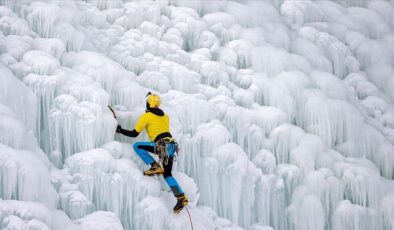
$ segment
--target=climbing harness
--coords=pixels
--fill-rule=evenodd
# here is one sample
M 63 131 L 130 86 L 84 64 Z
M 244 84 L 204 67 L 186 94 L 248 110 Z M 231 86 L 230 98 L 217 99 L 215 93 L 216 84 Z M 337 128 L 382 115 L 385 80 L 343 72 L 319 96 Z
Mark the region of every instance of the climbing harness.
M 190 213 L 186 206 L 183 207 L 186 209 L 186 210 L 189 216 L 190 226 L 191 224 L 191 229 L 194 230 L 192 221 Z
M 170 145 L 174 145 L 173 147 L 176 154 L 174 154 L 174 161 L 176 161 L 179 150 L 178 143 L 173 138 L 169 137 L 164 137 L 166 138 L 162 138 L 157 141 L 156 142 L 155 152 L 159 157 L 161 163 L 166 165 L 168 164 L 169 154 L 168 152 Z

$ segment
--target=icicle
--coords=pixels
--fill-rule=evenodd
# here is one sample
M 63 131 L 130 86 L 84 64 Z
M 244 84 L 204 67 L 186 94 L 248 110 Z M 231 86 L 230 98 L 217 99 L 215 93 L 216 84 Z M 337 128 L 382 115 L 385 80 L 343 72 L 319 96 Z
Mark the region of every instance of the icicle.
M 321 202 L 316 196 L 312 195 L 308 189 L 300 185 L 294 192 L 292 196 L 292 202 L 288 209 L 289 215 L 289 221 L 290 229 L 297 230 L 325 230 L 325 215 L 323 207 Z
M 22 35 L 20 36 L 29 35 L 30 33 L 29 26 L 27 22 L 25 20 L 18 18 L 14 16 L 4 16 L 0 18 L 0 31 L 2 31 L 5 36 L 10 35 Z
M 168 107 L 167 111 L 172 120 L 178 119 L 181 124 L 188 124 L 181 127 L 183 133 L 189 133 L 193 134 L 197 129 L 198 125 L 202 123 L 208 122 L 216 118 L 216 114 L 214 113 L 215 109 L 214 105 L 211 104 L 202 99 L 197 97 L 194 95 L 186 94 L 174 91 L 170 91 L 168 95 L 165 97 L 166 103 Z M 207 111 L 212 111 L 212 113 Z
M 77 226 L 71 222 L 72 221 L 59 210 L 52 210 L 45 206 L 39 203 L 22 201 L 10 200 L 0 200 L 0 205 L 2 214 L 0 217 L 0 223 L 2 223 L 2 229 L 38 229 L 42 230 L 57 229 L 61 229 L 76 228 Z
M 206 28 L 206 24 L 202 21 L 193 18 L 187 15 L 185 19 L 181 19 L 181 16 L 176 19 L 171 20 L 175 23 L 174 27 L 180 30 L 182 35 L 183 42 L 184 42 L 182 47 L 186 52 L 201 48 L 206 46 L 201 46 L 202 41 L 203 41 L 200 37 L 200 36 Z M 211 44 L 215 44 L 214 41 L 216 37 L 210 36 Z M 206 34 L 207 35 L 210 33 Z
M 279 178 L 273 182 L 270 201 L 270 226 L 271 226 L 275 227 L 273 228 L 279 230 L 284 230 L 288 229 L 287 217 L 286 206 L 287 208 L 285 193 L 285 187 L 284 182 L 282 178 Z
M 34 134 L 36 131 L 36 126 L 37 102 L 37 98 L 32 91 L 28 88 L 13 75 L 10 70 L 0 65 L 0 72 L 2 73 L 2 77 L 0 79 L 0 102 L 11 110 L 16 119 L 22 122 L 26 126 L 26 130 L 31 130 Z
M 75 52 L 68 53 L 62 57 L 62 65 L 68 67 L 85 74 L 101 84 L 101 87 L 108 92 L 112 91 L 116 82 L 117 82 L 126 76 L 130 76 L 121 65 L 105 56 L 101 54 L 93 52 L 83 51 L 82 52 L 74 53 Z
M 290 51 L 300 55 L 305 56 L 308 60 L 316 69 L 330 73 L 334 72 L 333 71 L 333 68 L 332 63 L 328 58 L 324 56 L 321 49 L 317 45 L 312 42 L 305 39 L 300 38 L 296 38 L 293 42 L 292 40 L 290 46 Z
M 29 151 L 14 149 L 0 143 L 0 180 L 2 184 L 0 191 L 0 197 L 10 199 L 42 202 L 51 208 L 55 208 L 58 197 L 50 182 L 49 174 L 47 166 L 47 162 L 42 162 L 40 158 L 37 154 Z
M 265 45 L 267 46 L 262 46 L 257 48 L 252 51 L 252 66 L 255 71 L 262 72 L 266 74 L 271 77 L 284 71 L 288 71 L 297 70 L 302 72 L 306 74 L 311 71 L 311 66 L 305 58 L 301 56 L 294 54 L 289 54 L 286 50 L 277 48 L 276 47 Z M 272 60 L 272 56 L 275 56 L 276 58 Z
M 392 193 L 389 194 L 383 197 L 383 198 L 381 201 L 381 207 L 380 212 L 382 216 L 383 225 L 382 228 L 384 230 L 389 230 L 394 228 L 394 194 Z
M 320 32 L 315 29 L 310 27 L 303 27 L 298 31 L 301 37 L 314 43 L 319 47 L 320 47 L 324 54 L 332 63 L 332 67 L 333 73 L 337 76 L 342 79 L 343 78 L 353 71 L 358 71 L 360 68 L 360 63 L 358 62 L 362 59 L 353 57 L 349 49 L 345 44 L 341 42 L 335 37 L 324 32 Z M 361 66 L 362 67 L 363 62 Z
M 290 162 L 295 165 L 297 165 L 300 169 L 302 174 L 304 175 L 310 171 L 312 171 L 317 168 L 316 165 L 316 159 L 318 155 L 322 154 L 324 149 L 324 145 L 322 141 L 319 137 L 309 134 L 303 135 L 303 137 L 298 146 L 292 150 L 291 149 L 290 156 Z
M 233 91 L 233 96 L 234 100 L 237 104 L 237 105 L 241 106 L 245 108 L 251 108 L 252 105 L 254 101 L 254 97 L 253 93 L 247 90 L 240 88 L 235 88 Z
M 1 143 L 17 149 L 29 149 L 29 145 L 28 143 L 32 140 L 28 140 L 30 136 L 26 133 L 26 127 L 19 121 L 14 118 L 14 116 L 6 116 L 0 115 L 0 139 Z
M 271 210 L 270 206 L 271 204 L 271 200 L 275 195 L 271 193 L 271 189 L 273 185 L 274 177 L 274 175 L 270 174 L 272 175 L 263 175 L 257 179 L 256 183 L 255 194 L 255 202 L 253 206 L 252 205 L 253 218 L 251 223 L 260 223 L 268 226 L 271 222 L 270 221 Z
M 55 74 L 55 70 L 60 66 L 59 62 L 56 58 L 49 54 L 45 52 L 36 50 L 32 50 L 25 53 L 22 60 L 25 63 L 31 68 L 31 72 L 41 75 L 51 75 Z
M 277 127 L 271 132 L 270 137 L 272 141 L 272 151 L 275 155 L 278 164 L 283 163 L 288 163 L 289 161 L 290 153 L 300 142 L 305 134 L 303 130 L 297 126 L 293 126 L 289 124 L 284 124 Z
M 271 194 L 271 218 L 270 225 L 276 229 L 281 230 L 289 229 L 288 222 L 288 213 L 286 212 L 286 208 L 290 203 L 291 195 L 295 189 L 299 184 L 301 179 L 300 169 L 293 165 L 281 164 L 277 166 L 276 173 L 276 179 L 273 183 Z
M 255 102 L 260 104 L 261 105 L 266 105 L 266 106 L 270 105 L 271 93 L 271 91 L 273 87 L 272 80 L 265 75 L 263 74 L 259 74 L 255 73 L 253 77 L 253 82 L 249 88 L 248 90 L 252 91 L 254 95 L 254 98 Z
M 67 159 L 65 166 L 70 172 L 73 177 L 72 183 L 77 185 L 80 192 L 74 191 L 77 194 L 83 195 L 78 199 L 85 200 L 85 203 L 79 203 L 79 208 L 75 209 L 78 212 L 71 214 L 74 216 L 91 211 L 91 206 L 88 201 L 92 203 L 97 210 L 107 210 L 112 211 L 117 214 L 125 229 L 132 229 L 137 228 L 136 221 L 136 217 L 137 203 L 148 195 L 157 195 L 160 190 L 160 186 L 158 181 L 151 178 L 144 177 L 135 163 L 123 157 L 119 159 L 114 158 L 118 153 L 109 152 L 107 149 L 113 149 L 117 146 L 110 146 L 115 144 L 106 144 L 104 149 L 93 149 L 88 151 L 75 154 Z M 74 203 L 65 203 L 66 207 L 72 207 Z M 64 202 L 72 202 L 72 199 L 68 199 Z M 63 196 L 67 197 L 69 193 L 65 193 Z
M 264 174 L 270 174 L 274 173 L 276 166 L 276 159 L 274 155 L 269 151 L 265 149 L 263 149 L 256 153 L 256 154 L 252 160 L 256 167 L 260 168 Z
M 367 160 L 356 160 L 352 158 L 348 158 L 343 162 L 339 162 L 334 165 L 335 175 L 340 178 L 344 185 L 344 197 L 349 200 L 353 203 L 361 206 L 377 208 L 379 204 L 379 200 L 383 192 L 381 188 L 382 185 L 380 176 L 377 170 L 375 165 L 371 162 Z
M 61 193 L 60 195 L 60 199 L 62 210 L 67 213 L 70 218 L 74 220 L 80 218 L 81 218 L 91 213 L 95 210 L 95 208 L 91 201 L 86 198 L 80 191 L 67 191 L 69 192 Z
M 217 148 L 228 142 L 230 138 L 230 135 L 228 131 L 218 120 L 214 120 L 209 123 L 198 126 L 197 130 L 192 139 L 184 144 L 185 150 L 180 153 L 180 169 L 185 172 L 190 176 L 200 182 L 201 178 L 200 174 L 202 170 L 203 160 L 204 162 L 205 158 L 211 156 L 213 151 Z
M 369 115 L 374 118 L 380 120 L 380 122 L 384 124 L 383 117 L 382 115 L 386 112 L 389 106 L 388 105 L 384 99 L 376 96 L 369 96 L 366 94 L 370 94 L 371 91 L 367 89 L 371 84 L 371 89 L 376 89 L 376 93 L 377 92 L 377 88 L 369 82 L 365 82 L 368 83 L 361 86 L 356 89 L 361 90 L 360 95 L 361 99 L 364 99 L 360 102 L 364 107 Z M 363 89 L 359 89 L 363 87 L 364 86 L 365 88 Z M 370 85 L 367 84 L 369 83 Z
M 74 97 L 79 101 L 88 101 L 99 105 L 103 108 L 107 107 L 109 103 L 109 94 L 103 89 L 102 89 L 100 84 L 89 77 L 85 75 L 78 72 L 72 71 L 64 71 L 66 72 L 59 74 L 68 77 L 63 78 L 64 80 L 60 86 L 57 90 L 57 94 L 68 94 Z
M 169 28 L 163 35 L 161 39 L 161 40 L 170 43 L 175 44 L 179 47 L 176 47 L 180 49 L 184 43 L 184 41 L 182 37 L 181 38 L 181 33 L 178 29 L 174 28 Z
M 164 197 L 156 197 L 148 196 L 139 203 L 137 208 L 138 210 L 136 224 L 136 228 L 144 230 L 146 229 L 159 230 L 191 230 L 193 224 L 193 229 L 205 230 L 224 229 L 230 229 L 239 230 L 243 229 L 223 218 L 218 217 L 214 211 L 207 206 L 195 208 L 188 207 L 188 211 L 184 210 L 175 215 L 170 211 L 172 207 L 171 203 L 175 202 L 174 198 L 169 197 L 173 195 L 164 194 Z M 188 212 L 191 216 L 191 220 L 189 220 Z
M 363 25 L 363 28 L 357 30 L 359 31 L 373 39 L 380 40 L 384 35 L 389 34 L 391 30 L 389 22 L 385 21 L 381 14 L 380 13 L 370 9 L 368 9 L 366 5 L 367 3 L 360 1 L 363 5 L 364 7 L 363 8 L 359 7 L 354 8 L 350 7 L 348 12 L 353 20 L 356 21 L 362 25 Z
M 144 86 L 147 87 L 151 88 L 161 93 L 163 93 L 167 92 L 170 88 L 169 80 L 166 76 L 159 72 L 153 71 L 144 71 L 141 75 L 137 76 L 137 81 Z
M 327 99 L 321 91 L 317 90 L 305 90 L 302 94 L 300 99 L 301 107 L 299 112 L 296 118 L 296 123 L 302 127 L 307 131 L 317 135 L 329 146 L 333 146 L 332 137 L 332 126 L 330 118 L 330 113 L 331 111 L 328 105 Z M 345 119 L 341 118 L 338 123 L 343 121 Z M 338 113 L 334 115 L 338 117 Z M 342 131 L 341 128 L 337 130 Z
M 189 1 L 171 0 L 172 4 L 174 4 L 183 8 L 185 8 L 184 7 L 193 9 L 193 11 L 199 13 L 197 14 L 202 16 L 211 12 L 216 12 L 221 11 L 227 7 L 228 3 L 227 1 L 221 2 L 223 1 L 212 2 L 212 4 L 208 5 L 208 6 L 202 2 L 193 1 Z
M 256 199 L 255 183 L 261 174 L 261 171 L 257 170 L 254 165 L 250 162 L 240 146 L 232 143 L 228 143 L 217 149 L 210 158 L 206 158 L 203 163 L 202 178 L 203 185 L 199 186 L 201 193 L 201 204 L 208 204 L 222 216 L 230 219 L 234 222 L 246 227 L 250 225 L 253 219 L 252 212 L 252 207 Z M 212 193 L 208 196 L 204 196 L 205 190 L 206 189 Z M 211 175 L 217 175 L 214 177 Z
M 192 93 L 196 92 L 196 84 L 200 82 L 201 78 L 200 74 L 197 73 L 193 71 L 191 71 L 185 67 L 179 64 L 173 62 L 167 61 L 163 61 L 161 64 L 160 68 L 160 72 L 165 75 L 169 78 L 172 89 L 178 90 L 187 93 Z
M 61 22 L 54 27 L 54 37 L 61 40 L 64 44 L 65 46 L 65 50 L 69 52 L 73 51 L 77 52 L 81 50 L 86 38 L 84 34 L 76 30 L 70 23 L 62 22 Z
M 241 88 L 246 89 L 250 88 L 250 87 L 253 83 L 254 78 L 255 74 L 253 70 L 249 69 L 238 69 L 236 75 L 232 76 L 233 77 L 229 79 Z
M 222 48 L 219 49 L 217 53 L 217 60 L 219 63 L 234 67 L 237 67 L 237 54 L 232 50 L 226 47 Z
M 137 207 L 136 217 L 136 221 L 135 225 L 137 229 L 146 230 L 150 229 L 155 230 L 163 229 L 163 225 L 165 222 L 165 218 L 168 214 L 168 209 L 160 198 L 148 196 L 139 203 Z M 186 221 L 182 223 L 181 228 L 176 229 L 187 229 Z
M 51 39 L 47 39 L 37 38 L 33 40 L 32 44 L 32 48 L 37 50 L 41 50 L 46 52 L 57 58 L 58 61 L 65 51 L 65 44 L 60 40 L 55 38 Z
M 358 205 L 352 204 L 349 200 L 345 200 L 340 202 L 333 216 L 333 229 L 340 230 L 355 229 L 364 230 L 375 229 L 379 229 L 378 215 L 376 211 L 371 208 L 366 208 Z
M 78 223 L 81 228 L 81 230 L 90 230 L 98 228 L 103 229 L 119 230 L 123 230 L 124 229 L 120 221 L 116 215 L 114 213 L 101 211 L 97 211 L 82 218 L 75 221 L 76 225 Z
M 225 84 L 227 83 L 229 79 L 229 75 L 226 71 L 225 66 L 219 63 L 211 61 L 207 61 L 202 63 L 200 72 L 201 74 L 202 80 L 201 78 L 201 83 L 213 86 L 213 87 L 217 87 L 221 84 Z
M 48 115 L 54 99 L 56 94 L 57 88 L 61 79 L 61 77 L 57 75 L 47 76 L 46 75 L 42 76 L 35 74 L 30 74 L 24 78 L 25 84 L 36 94 L 38 98 L 38 102 L 37 106 L 38 110 L 36 127 L 37 133 L 37 139 L 40 143 L 41 147 L 47 152 L 49 151 L 49 141 L 44 137 L 47 137 L 49 133 L 49 120 Z
M 247 40 L 243 39 L 240 39 L 231 41 L 227 44 L 228 47 L 236 52 L 237 56 L 237 65 L 238 69 L 246 69 L 251 67 L 250 53 L 252 48 L 252 43 Z
M 139 28 L 138 29 L 145 34 L 147 34 L 157 39 L 160 39 L 162 35 L 163 31 L 162 27 L 159 26 L 151 22 L 145 21 L 139 26 Z
M 98 105 L 87 101 L 79 103 L 71 95 L 60 95 L 54 99 L 54 108 L 51 109 L 49 116 L 50 145 L 52 151 L 61 151 L 63 160 L 75 153 L 80 151 L 94 148 L 100 146 L 113 138 L 115 126 L 116 126 L 115 121 L 111 115 L 107 114 L 103 114 L 101 107 Z
M 29 7 L 29 12 L 27 16 L 27 19 L 29 23 L 32 30 L 36 32 L 42 37 L 48 38 L 53 36 L 53 29 L 58 17 L 61 10 L 58 6 L 52 4 L 48 4 L 41 2 L 33 2 Z
M 24 53 L 31 49 L 31 46 L 28 39 L 18 36 L 13 35 L 9 35 L 2 39 L 0 46 L 2 50 L 2 52 L 7 53 L 13 57 L 16 59 L 14 60 L 20 60 L 23 56 Z
M 276 177 L 282 179 L 284 187 L 285 203 L 287 205 L 290 203 L 291 195 L 296 188 L 300 183 L 302 178 L 300 177 L 302 176 L 299 168 L 296 166 L 288 164 L 279 164 L 277 167 L 276 173 Z
M 243 147 L 248 156 L 249 159 L 252 160 L 258 152 L 260 150 L 263 148 L 263 145 L 266 138 L 264 132 L 261 127 L 260 127 L 256 125 L 251 125 L 248 130 L 247 134 L 245 138 L 244 145 Z
M 394 147 L 393 145 L 386 142 L 380 146 L 378 151 L 374 154 L 372 156 L 373 161 L 379 168 L 382 176 L 387 178 L 388 179 L 394 179 L 394 155 L 392 154 L 394 151 Z
M 315 3 L 316 2 L 308 1 L 295 2 L 291 1 L 285 1 L 280 7 L 281 16 L 282 14 L 286 19 L 287 23 L 290 25 L 294 25 L 301 26 L 305 23 L 315 22 L 318 21 L 322 21 L 324 17 L 324 13 L 322 11 Z
M 310 192 L 315 196 L 320 199 L 325 213 L 325 225 L 328 229 L 332 229 L 332 216 L 339 202 L 343 199 L 344 193 L 344 186 L 342 182 L 336 178 L 331 170 L 327 169 L 318 169 L 320 170 L 309 172 L 304 179 L 303 185 L 307 187 Z
M 254 122 L 262 128 L 265 134 L 265 135 L 269 135 L 274 128 L 279 126 L 287 121 L 287 116 L 280 110 L 274 107 L 259 106 L 254 109 L 253 108 L 252 114 L 253 122 Z
M 246 140 L 245 138 L 249 130 L 244 127 L 250 127 L 252 123 L 252 120 L 251 111 L 243 108 L 241 107 L 227 107 L 227 112 L 224 118 L 224 123 L 225 125 L 229 130 L 232 135 L 231 140 L 232 140 L 242 146 L 246 146 L 245 145 L 244 141 Z
M 382 63 L 376 63 L 370 66 L 366 69 L 366 75 L 368 76 L 368 80 L 372 82 L 381 90 L 387 94 L 389 98 L 394 99 L 392 82 L 392 78 L 391 77 L 394 72 L 394 70 L 390 63 L 392 62 L 386 60 L 386 64 L 383 60 Z M 387 49 L 383 47 L 382 49 Z M 384 54 L 379 54 L 382 55 Z
M 346 46 L 343 43 L 337 42 L 336 43 L 332 43 L 330 46 L 331 56 L 333 63 L 333 73 L 337 76 L 341 78 L 344 78 L 348 73 L 346 67 L 346 57 L 348 50 Z
M 272 227 L 259 224 L 255 224 L 251 226 L 250 225 L 249 230 L 274 230 Z
M 114 24 L 120 25 L 126 29 L 127 30 L 134 28 L 136 28 L 143 22 L 144 18 L 144 10 L 141 4 L 140 4 L 133 2 L 128 2 L 123 5 L 124 10 L 125 8 L 125 12 L 121 17 L 117 18 Z
M 104 10 L 112 8 L 117 8 L 121 6 L 122 4 L 123 3 L 119 0 L 88 0 L 89 3 L 96 6 L 99 10 Z

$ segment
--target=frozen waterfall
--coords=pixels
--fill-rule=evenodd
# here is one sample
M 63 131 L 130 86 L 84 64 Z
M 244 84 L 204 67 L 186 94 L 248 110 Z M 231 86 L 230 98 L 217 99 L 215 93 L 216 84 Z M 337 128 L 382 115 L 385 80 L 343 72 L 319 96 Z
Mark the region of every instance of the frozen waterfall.
M 219 1 L 147 0 L 143 1 L 123 0 L 20 0 L 0 0 L 0 229 L 55 230 L 183 230 L 188 229 L 213 230 L 394 230 L 394 19 L 394 2 L 390 0 L 314 0 Z M 118 122 L 125 129 L 132 129 L 145 107 L 145 96 L 149 91 L 156 92 L 162 97 L 162 108 L 170 117 L 171 132 L 180 145 L 180 151 L 172 172 L 189 198 L 188 210 L 174 215 L 172 208 L 176 201 L 162 177 L 146 177 L 141 173 L 146 167 L 132 149 L 132 143 L 148 139 L 145 132 L 133 139 L 115 133 Z M 115 109 L 116 119 L 108 108 L 109 104 Z

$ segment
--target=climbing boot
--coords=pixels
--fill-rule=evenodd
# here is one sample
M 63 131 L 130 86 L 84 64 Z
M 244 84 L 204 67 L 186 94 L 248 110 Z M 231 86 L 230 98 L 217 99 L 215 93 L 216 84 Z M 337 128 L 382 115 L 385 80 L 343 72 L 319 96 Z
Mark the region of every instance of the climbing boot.
M 164 169 L 156 162 L 154 162 L 149 170 L 144 171 L 143 175 L 149 176 L 160 175 L 164 173 Z
M 186 195 L 183 194 L 183 195 L 178 196 L 177 198 L 177 202 L 173 209 L 175 213 L 179 213 L 188 203 L 188 199 Z

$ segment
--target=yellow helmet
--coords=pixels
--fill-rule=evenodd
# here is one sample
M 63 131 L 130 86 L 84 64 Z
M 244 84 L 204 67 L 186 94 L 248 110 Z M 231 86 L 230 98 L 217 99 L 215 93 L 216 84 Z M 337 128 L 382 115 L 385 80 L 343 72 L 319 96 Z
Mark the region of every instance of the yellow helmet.
M 147 106 L 151 108 L 159 107 L 161 101 L 159 96 L 155 94 L 153 94 L 149 92 L 147 96 Z

